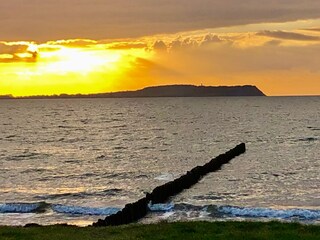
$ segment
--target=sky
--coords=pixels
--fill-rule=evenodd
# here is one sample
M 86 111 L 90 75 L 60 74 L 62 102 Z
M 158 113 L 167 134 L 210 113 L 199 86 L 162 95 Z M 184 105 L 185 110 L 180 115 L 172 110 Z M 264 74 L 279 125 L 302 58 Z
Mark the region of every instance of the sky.
M 226 85 L 255 85 L 269 96 L 288 95 L 320 95 L 320 1 L 310 0 L 196 0 L 116 0 L 0 0 L 0 95 L 27 96 L 33 95 L 74 94 L 80 93 L 84 94 L 138 89 L 148 86 L 172 84 L 187 84 L 221 86 Z

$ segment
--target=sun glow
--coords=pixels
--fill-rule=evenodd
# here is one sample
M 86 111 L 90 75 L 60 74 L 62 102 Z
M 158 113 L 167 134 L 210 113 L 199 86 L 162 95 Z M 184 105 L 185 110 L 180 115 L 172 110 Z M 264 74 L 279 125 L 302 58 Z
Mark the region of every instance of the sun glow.
M 131 90 L 153 85 L 176 84 L 233 85 L 255 85 L 269 95 L 319 95 L 319 65 L 318 61 L 320 36 L 317 20 L 316 25 L 311 25 L 307 22 L 305 26 L 298 23 L 298 28 L 291 30 L 295 24 L 267 24 L 256 25 L 252 31 L 250 26 L 236 27 L 219 31 L 219 29 L 204 29 L 192 32 L 159 35 L 133 39 L 103 40 L 75 39 L 51 41 L 40 43 L 23 41 L 15 42 L 0 41 L 0 95 L 26 96 L 35 95 L 74 94 L 84 94 Z
M 137 49 L 133 48 L 125 49 L 109 49 L 107 44 L 101 44 L 97 45 L 87 41 L 80 43 L 91 44 L 83 46 L 64 46 L 70 44 L 77 45 L 77 40 L 71 41 L 50 42 L 38 45 L 32 42 L 23 42 L 5 43 L 5 46 L 10 46 L 16 52 L 5 54 L 0 54 L 0 95 L 10 94 L 14 96 L 47 95 L 60 94 L 64 93 L 71 94 L 76 94 L 80 93 L 84 94 L 115 91 L 125 88 L 123 79 L 128 78 L 127 73 L 131 71 L 136 65 L 136 59 L 142 58 L 147 59 L 151 57 L 152 53 L 145 48 Z
M 48 62 L 42 68 L 41 72 L 46 73 L 67 74 L 72 72 L 75 73 L 83 74 L 85 75 L 97 70 L 102 67 L 111 71 L 116 70 L 117 64 L 121 58 L 121 54 L 117 53 L 110 52 L 105 52 L 102 54 L 97 51 L 87 51 L 79 49 L 63 48 L 56 52 L 52 53 L 48 52 L 41 55 L 44 62 Z
M 28 52 L 34 52 L 32 53 L 37 52 L 38 52 L 38 48 L 37 45 L 33 44 L 30 44 L 27 49 Z

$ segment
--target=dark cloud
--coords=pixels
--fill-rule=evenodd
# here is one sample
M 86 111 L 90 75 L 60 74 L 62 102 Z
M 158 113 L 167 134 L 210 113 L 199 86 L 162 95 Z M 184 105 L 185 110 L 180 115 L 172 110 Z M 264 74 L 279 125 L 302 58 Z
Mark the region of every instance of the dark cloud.
M 157 40 L 156 43 L 155 41 L 152 47 L 153 50 L 160 51 L 167 51 L 168 49 L 167 45 L 161 40 Z
M 105 0 L 30 0 L 26 1 L 16 0 L 0 0 L 1 39 L 6 40 L 28 40 L 43 41 L 55 39 L 71 39 L 87 37 L 94 39 L 126 38 L 137 37 L 162 33 L 170 33 L 208 28 L 232 26 L 244 24 L 272 22 L 281 22 L 302 19 L 320 18 L 320 1 L 310 0 L 274 0 L 270 1 L 258 0 L 200 0 L 196 1 L 192 0 Z
M 262 36 L 266 36 L 274 38 L 289 40 L 306 41 L 319 41 L 320 39 L 320 37 L 315 36 L 311 36 L 303 34 L 291 32 L 279 31 L 262 31 L 264 32 L 257 33 L 257 35 Z
M 183 42 L 181 41 L 183 40 L 177 39 L 173 41 L 168 45 L 170 46 L 170 50 L 178 50 L 182 48 L 183 46 Z

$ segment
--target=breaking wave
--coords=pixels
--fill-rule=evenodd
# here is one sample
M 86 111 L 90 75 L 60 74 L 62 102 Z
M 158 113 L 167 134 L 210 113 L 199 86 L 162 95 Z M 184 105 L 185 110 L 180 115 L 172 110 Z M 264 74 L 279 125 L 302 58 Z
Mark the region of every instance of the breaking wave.
M 175 205 L 173 203 L 163 204 L 150 204 L 149 202 L 148 206 L 149 210 L 155 212 L 165 212 L 173 210 Z
M 102 208 L 80 207 L 82 206 L 69 206 L 57 204 L 58 205 L 52 205 L 52 208 L 55 212 L 68 214 L 85 215 L 106 215 L 106 216 L 114 214 L 121 210 L 122 209 L 110 207 Z
M 214 219 L 215 218 L 232 218 L 236 217 L 247 218 L 258 218 L 284 220 L 316 221 L 320 220 L 320 210 L 302 209 L 283 209 L 261 208 L 240 207 L 234 206 L 218 206 L 214 205 L 198 206 L 183 203 L 177 204 L 167 203 L 169 204 L 155 204 L 153 205 L 149 204 L 148 206 L 151 212 L 158 213 L 162 212 L 166 213 L 170 212 L 172 214 L 168 215 L 173 219 L 181 219 L 188 220 L 183 216 L 193 216 L 210 218 Z
M 0 204 L 0 213 L 40 213 L 45 211 L 49 204 L 48 204 L 44 202 L 39 202 L 37 203 L 8 203 Z
M 236 207 L 230 206 L 223 206 L 218 208 L 218 212 L 219 211 L 224 214 L 237 217 L 262 218 L 283 219 L 291 219 L 312 220 L 316 220 L 320 219 L 320 210 L 300 209 L 281 209 L 259 208 Z
M 59 213 L 71 214 L 76 215 L 110 215 L 115 213 L 119 211 L 120 209 L 119 208 L 109 207 L 100 208 L 90 207 L 74 206 L 70 206 L 59 204 L 51 204 L 44 202 L 39 202 L 35 203 L 8 203 L 0 204 L 0 213 L 42 213 L 47 211 L 51 209 L 53 211 Z
M 148 204 L 148 208 L 151 213 L 167 216 L 174 219 L 187 220 L 191 216 L 198 218 L 206 217 L 211 219 L 236 218 L 262 218 L 266 219 L 312 221 L 320 221 L 320 210 L 304 209 L 294 208 L 296 209 L 283 209 L 263 208 L 228 206 L 207 205 L 203 206 L 199 206 L 181 203 L 177 204 L 171 203 L 166 203 L 164 204 Z M 40 214 L 47 211 L 51 211 L 62 214 L 75 215 L 87 215 L 108 216 L 116 213 L 121 210 L 121 208 L 111 207 L 93 207 L 75 206 L 59 204 L 52 204 L 45 202 L 37 202 L 33 203 L 6 203 L 0 204 L 0 214 L 11 213 L 35 213 Z

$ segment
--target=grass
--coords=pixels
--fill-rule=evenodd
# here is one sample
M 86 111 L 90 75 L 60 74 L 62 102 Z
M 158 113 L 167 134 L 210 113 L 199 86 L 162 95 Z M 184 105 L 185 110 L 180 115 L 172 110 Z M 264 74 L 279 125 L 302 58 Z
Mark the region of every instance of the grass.
M 82 228 L 70 226 L 57 226 L 35 227 L 23 228 L 25 227 L 0 227 L 0 240 L 59 240 L 75 240 L 126 239 L 181 239 L 185 240 L 192 239 L 230 239 L 234 240 L 241 239 L 245 240 L 256 239 L 268 239 L 293 240 L 297 239 L 302 240 L 320 240 L 320 226 L 312 225 L 303 225 L 296 223 L 291 223 L 269 222 L 265 223 L 259 222 L 178 222 L 176 223 L 163 223 L 148 225 L 143 225 L 135 224 L 117 227 L 108 227 L 98 228 L 90 227 Z

